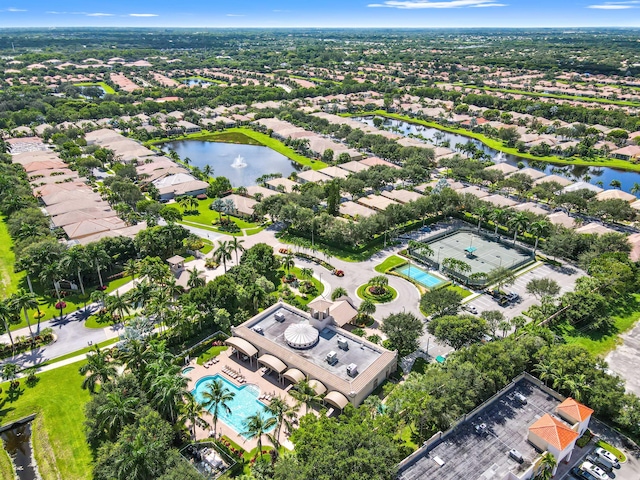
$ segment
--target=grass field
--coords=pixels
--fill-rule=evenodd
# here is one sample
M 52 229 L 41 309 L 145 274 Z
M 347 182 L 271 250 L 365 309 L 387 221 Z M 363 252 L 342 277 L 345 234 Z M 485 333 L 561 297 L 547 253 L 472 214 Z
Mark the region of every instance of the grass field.
M 315 298 L 320 295 L 324 294 L 324 286 L 319 280 L 314 277 L 307 279 L 303 277 L 301 269 L 297 267 L 290 268 L 290 273 L 294 274 L 298 279 L 303 280 L 310 280 L 315 287 L 315 293 L 308 295 L 306 299 L 301 296 L 297 295 L 296 296 L 299 302 L 306 305 Z M 281 290 L 284 285 L 282 282 L 278 290 Z M 284 270 L 281 270 L 282 276 L 284 276 L 285 272 Z M 315 273 L 315 267 L 307 267 L 314 270 Z
M 19 285 L 25 276 L 24 272 L 16 273 L 14 271 L 15 256 L 12 249 L 13 243 L 8 231 L 4 218 L 0 219 L 0 298 L 4 299 L 10 295 L 18 291 Z
M 628 302 L 618 315 L 614 315 L 614 328 L 608 331 L 595 330 L 579 331 L 573 326 L 562 324 L 555 326 L 554 329 L 561 334 L 567 343 L 581 345 L 594 355 L 605 355 L 616 347 L 620 341 L 619 335 L 631 329 L 640 318 L 640 294 L 633 294 L 634 301 Z
M 91 454 L 84 435 L 84 407 L 90 397 L 88 391 L 81 389 L 82 378 L 77 371 L 81 363 L 76 363 L 39 374 L 39 382 L 32 388 L 24 386 L 24 381 L 21 382 L 20 395 L 11 399 L 4 395 L 0 412 L 0 424 L 6 424 L 35 413 L 41 417 L 42 429 L 34 422 L 36 429 L 34 436 L 34 453 L 38 462 L 44 461 L 48 456 L 48 442 L 55 459 L 54 467 L 46 466 L 47 472 L 56 469 L 63 480 L 88 480 L 92 478 L 91 469 Z M 4 393 L 8 391 L 8 383 L 1 384 Z M 44 478 L 56 478 L 50 476 Z
M 78 83 L 74 84 L 74 86 L 79 87 L 88 87 L 93 86 L 102 87 L 106 94 L 116 94 L 116 91 L 110 86 L 104 82 L 80 82 L 82 83 Z
M 468 297 L 468 296 L 472 295 L 472 292 L 460 286 L 456 285 L 451 285 L 447 287 L 450 290 L 456 291 L 458 293 L 464 298 Z
M 374 266 L 374 270 L 379 273 L 386 273 L 387 271 L 407 263 L 407 260 L 395 255 L 392 255 L 384 260 L 384 261 L 375 267 Z
M 384 300 L 380 300 L 375 296 L 367 292 L 367 288 L 370 287 L 370 284 L 364 284 L 359 287 L 356 292 L 358 297 L 364 300 L 366 299 L 370 300 L 375 303 L 388 303 L 392 301 L 397 298 L 397 291 L 392 287 L 387 285 L 384 289 L 388 292 L 383 296 Z
M 186 215 L 183 218 L 183 223 L 198 227 L 202 226 L 206 227 L 210 230 L 229 235 L 242 236 L 242 231 L 234 234 L 224 231 L 213 225 L 213 222 L 219 222 L 221 214 L 210 209 L 211 199 L 198 200 L 197 213 Z M 229 218 L 241 229 L 248 229 L 247 235 L 258 233 L 263 228 L 257 223 L 248 221 L 238 217 L 224 215 L 224 219 Z
M 0 478 L 10 480 L 15 478 L 15 474 L 11 460 L 8 454 L 4 448 L 0 444 Z
M 228 349 L 228 346 L 213 346 L 207 350 L 200 355 L 197 359 L 197 365 L 203 365 L 207 361 L 217 356 L 222 352 Z
M 478 140 L 493 149 L 525 159 L 534 160 L 550 163 L 569 165 L 579 165 L 599 167 L 608 167 L 623 170 L 640 172 L 640 165 L 626 161 L 617 159 L 603 158 L 586 160 L 581 158 L 573 157 L 569 158 L 554 156 L 537 156 L 527 153 L 521 153 L 515 148 L 506 147 L 500 140 L 496 140 L 479 133 L 472 132 L 466 129 L 444 126 L 437 123 L 412 118 L 402 115 L 390 113 L 383 110 L 378 110 L 370 112 L 360 112 L 356 114 L 349 114 L 348 116 L 376 115 L 403 121 L 409 123 L 421 125 L 443 131 L 457 134 Z

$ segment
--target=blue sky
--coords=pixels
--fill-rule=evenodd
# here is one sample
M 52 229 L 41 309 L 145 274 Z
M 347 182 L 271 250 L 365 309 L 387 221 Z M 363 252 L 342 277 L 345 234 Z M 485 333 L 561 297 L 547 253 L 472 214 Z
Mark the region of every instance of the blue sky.
M 547 27 L 608 26 L 629 26 L 640 27 L 640 0 L 294 0 L 193 0 L 182 2 L 163 0 L 108 1 L 76 0 L 63 1 L 49 0 L 21 0 L 10 3 L 1 0 L 0 5 L 0 27 L 47 26 L 121 26 L 232 27 Z

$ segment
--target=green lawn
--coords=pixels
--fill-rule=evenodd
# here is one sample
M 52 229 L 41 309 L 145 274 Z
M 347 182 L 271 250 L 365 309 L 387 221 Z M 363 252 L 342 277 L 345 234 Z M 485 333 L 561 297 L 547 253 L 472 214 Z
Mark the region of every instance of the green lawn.
M 384 260 L 381 264 L 377 265 L 374 269 L 375 271 L 383 274 L 392 269 L 400 266 L 407 263 L 407 260 L 395 255 L 392 255 Z
M 228 346 L 213 346 L 207 350 L 200 355 L 197 359 L 197 365 L 203 365 L 207 361 L 217 356 L 222 352 L 228 349 Z
M 4 448 L 3 449 L 0 444 L 0 478 L 9 480 L 15 478 L 15 474 L 13 468 L 13 466 L 8 454 Z
M 349 116 L 376 115 L 404 121 L 408 123 L 421 125 L 443 131 L 457 134 L 478 140 L 493 149 L 525 159 L 535 160 L 544 162 L 568 165 L 578 165 L 602 167 L 607 167 L 631 171 L 640 171 L 640 164 L 637 164 L 623 160 L 606 158 L 592 159 L 587 160 L 582 158 L 573 157 L 569 158 L 554 156 L 537 156 L 527 153 L 520 153 L 517 149 L 506 147 L 501 141 L 490 138 L 482 134 L 469 131 L 465 129 L 446 126 L 441 125 L 435 122 L 430 122 L 413 118 L 398 114 L 389 113 L 383 110 L 378 110 L 370 112 L 360 112 L 356 114 L 344 114 Z
M 79 87 L 86 87 L 95 86 L 102 87 L 106 94 L 116 94 L 116 91 L 110 86 L 104 82 L 80 82 L 82 83 L 78 83 L 74 84 L 74 86 Z
M 460 286 L 456 285 L 451 285 L 447 287 L 450 290 L 456 291 L 458 293 L 464 298 L 468 297 L 468 296 L 472 295 L 472 292 Z
M 595 330 L 579 331 L 573 326 L 564 324 L 556 325 L 554 329 L 561 334 L 567 343 L 581 345 L 594 355 L 605 355 L 616 347 L 620 343 L 619 335 L 631 329 L 640 318 L 640 294 L 633 294 L 633 298 L 635 302 L 629 301 L 623 310 L 619 314 L 614 316 L 614 328 L 608 331 Z
M 16 398 L 9 399 L 6 394 L 8 387 L 7 382 L 1 385 L 3 392 L 0 414 L 0 424 L 6 424 L 35 413 L 42 417 L 45 432 L 55 457 L 55 466 L 64 480 L 88 480 L 92 478 L 91 469 L 92 458 L 84 433 L 84 407 L 90 397 L 88 391 L 81 389 L 82 378 L 78 372 L 80 362 L 39 374 L 39 382 L 32 388 L 26 387 L 21 380 L 20 395 Z M 34 453 L 38 462 L 47 455 L 41 446 L 43 444 L 41 435 L 38 435 L 38 443 L 34 442 Z
M 363 299 L 368 299 L 376 303 L 388 303 L 396 298 L 397 298 L 397 291 L 392 287 L 387 285 L 385 288 L 390 295 L 387 299 L 383 300 L 379 300 L 376 296 L 370 294 L 365 290 L 371 285 L 365 284 L 359 287 L 356 292 L 359 298 Z
M 209 208 L 209 207 L 213 201 L 212 199 L 206 199 L 204 200 L 198 200 L 198 204 L 197 213 L 190 214 L 183 217 L 183 222 L 191 225 L 198 224 L 194 226 L 205 226 L 221 233 L 228 233 L 218 229 L 213 224 L 213 222 L 219 222 L 221 214 Z M 255 229 L 259 227 L 259 224 L 255 222 L 250 222 L 238 217 L 224 215 L 224 219 L 229 218 L 241 229 Z
M 34 285 L 34 291 L 38 296 L 38 301 L 40 305 L 40 310 L 45 315 L 39 320 L 42 322 L 49 320 L 60 315 L 60 311 L 55 308 L 57 301 L 56 296 L 45 295 L 39 285 Z M 69 314 L 91 303 L 90 296 L 92 292 L 96 290 L 97 285 L 89 287 L 85 285 L 85 293 L 84 297 L 79 291 L 65 297 L 64 300 L 68 306 L 63 310 L 63 314 Z M 107 286 L 106 292 L 108 293 L 131 281 L 132 277 L 124 277 L 105 283 Z M 20 323 L 11 325 L 11 330 L 23 328 L 27 326 L 24 316 L 22 314 Z M 36 311 L 29 311 L 31 324 L 35 327 L 37 320 L 35 317 Z
M 303 278 L 302 274 L 301 269 L 297 267 L 290 268 L 290 273 L 294 274 L 299 280 L 310 280 L 315 287 L 315 293 L 307 295 L 306 299 L 301 296 L 296 295 L 297 300 L 304 305 L 306 305 L 315 298 L 320 295 L 324 294 L 324 286 L 319 280 L 314 277 L 309 279 Z M 282 282 L 278 290 L 281 290 L 284 285 Z M 281 270 L 281 276 L 284 276 L 285 272 L 284 270 Z M 307 267 L 314 270 L 315 273 L 315 267 Z
M 14 271 L 15 256 L 12 249 L 13 242 L 8 232 L 7 226 L 4 217 L 0 221 L 0 298 L 5 298 L 17 291 L 21 282 L 25 277 L 24 272 L 16 273 Z
M 621 451 L 612 445 L 602 440 L 600 440 L 595 444 L 599 447 L 603 448 L 608 451 L 612 453 L 617 457 L 620 462 L 625 462 L 627 459 L 625 454 Z

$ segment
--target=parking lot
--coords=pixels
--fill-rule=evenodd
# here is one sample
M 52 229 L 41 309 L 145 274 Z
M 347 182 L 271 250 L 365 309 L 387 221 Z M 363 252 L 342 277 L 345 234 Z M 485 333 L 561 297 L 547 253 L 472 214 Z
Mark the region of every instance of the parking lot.
M 620 468 L 611 470 L 606 476 L 611 479 L 622 480 L 636 480 L 640 479 L 640 461 L 638 457 L 640 453 L 629 448 L 625 448 L 626 442 L 621 436 L 596 420 L 592 418 L 590 425 L 590 430 L 600 438 L 619 449 L 626 455 L 627 460 L 621 464 Z M 579 466 L 585 459 L 589 455 L 593 454 L 596 447 L 595 439 L 583 448 L 575 447 L 571 461 L 567 464 L 561 463 L 558 467 L 558 471 L 555 477 L 561 480 L 573 480 L 578 478 L 569 472 L 575 466 Z
M 561 294 L 574 289 L 576 279 L 586 274 L 585 273 L 573 267 L 566 266 L 562 267 L 557 267 L 544 264 L 540 265 L 525 273 L 517 277 L 515 283 L 511 286 L 505 287 L 504 290 L 517 293 L 520 297 L 519 302 L 512 302 L 503 307 L 491 296 L 485 293 L 467 303 L 466 307 L 474 307 L 478 313 L 489 310 L 499 310 L 509 319 L 519 315 L 530 307 L 539 302 L 536 298 L 526 293 L 526 286 L 528 282 L 535 278 L 549 278 L 555 280 L 561 288 Z

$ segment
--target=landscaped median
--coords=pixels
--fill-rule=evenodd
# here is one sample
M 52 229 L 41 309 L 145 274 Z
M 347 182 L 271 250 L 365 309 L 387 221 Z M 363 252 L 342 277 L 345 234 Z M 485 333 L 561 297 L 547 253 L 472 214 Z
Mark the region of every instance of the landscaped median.
M 393 301 L 397 296 L 397 292 L 395 289 L 388 285 L 388 278 L 383 275 L 372 278 L 367 284 L 365 284 L 360 286 L 357 290 L 357 296 L 364 300 L 369 300 L 375 303 L 387 303 Z

